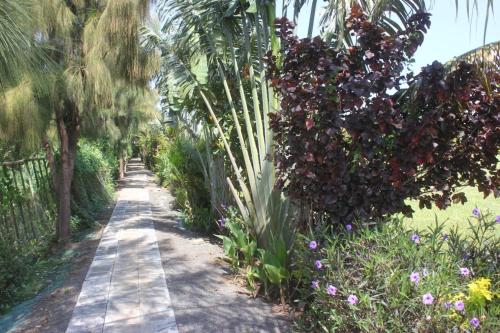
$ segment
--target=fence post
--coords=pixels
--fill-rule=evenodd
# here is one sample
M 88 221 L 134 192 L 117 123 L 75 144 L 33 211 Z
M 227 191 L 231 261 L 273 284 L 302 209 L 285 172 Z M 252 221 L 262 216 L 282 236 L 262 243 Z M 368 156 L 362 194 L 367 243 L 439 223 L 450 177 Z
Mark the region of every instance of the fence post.
M 28 239 L 28 229 L 25 216 L 23 207 L 22 202 L 20 199 L 21 197 L 19 193 L 19 188 L 18 184 L 14 170 L 16 170 L 14 168 L 10 168 L 11 173 L 14 186 L 16 193 L 16 200 L 18 207 L 18 208 L 20 215 L 21 220 L 25 234 L 25 238 Z
M 25 205 L 27 209 L 30 228 L 32 232 L 33 238 L 34 239 L 38 238 L 37 237 L 37 232 L 36 232 L 34 223 L 33 218 L 33 213 L 31 207 L 32 209 L 32 204 L 30 204 L 30 200 L 26 200 Z M 23 174 L 23 165 L 26 163 L 20 163 L 16 166 L 13 166 L 13 170 L 17 169 L 17 171 L 19 174 L 22 186 L 23 196 L 20 196 L 20 198 L 21 202 L 25 201 L 24 195 L 26 194 L 27 190 L 24 177 Z M 27 161 L 26 164 L 28 163 Z
M 21 240 L 21 237 L 17 220 L 16 216 L 13 202 L 11 192 L 10 194 L 8 189 L 7 193 L 10 209 L 16 237 L 19 240 Z M 7 171 L 7 167 L 6 166 L 2 166 L 2 170 L 5 178 L 8 182 L 7 186 L 11 188 L 11 180 Z
M 51 230 L 50 225 L 51 221 L 55 215 L 56 202 L 52 190 L 50 175 L 46 164 L 44 158 L 32 158 L 23 160 L 8 162 L 0 162 L 0 183 L 1 187 L 0 200 L 0 238 L 6 239 L 15 239 L 22 242 L 32 239 L 36 239 L 45 232 Z
M 47 206 L 47 203 L 42 200 L 36 200 L 35 196 L 35 192 L 33 189 L 33 180 L 31 179 L 35 178 L 36 187 L 39 192 L 40 190 L 40 183 L 38 180 L 38 176 L 35 169 L 33 165 L 33 160 L 31 160 L 26 163 L 26 169 L 28 172 L 28 182 L 30 186 L 31 197 L 33 201 L 33 205 L 36 209 L 35 215 L 36 214 L 41 217 L 41 218 L 46 226 L 48 222 L 47 216 L 45 215 L 44 206 Z M 31 165 L 31 169 L 33 169 L 32 173 L 30 169 L 30 163 Z M 42 198 L 40 195 L 40 199 Z
M 50 193 L 52 194 L 51 197 L 53 205 L 56 205 L 55 191 L 53 187 L 52 180 L 52 176 L 48 168 L 47 164 L 48 164 L 46 160 L 39 160 L 41 159 L 38 160 L 40 166 L 40 164 L 41 161 L 43 165 L 44 166 L 46 183 L 47 187 L 47 192 L 45 193 Z M 41 165 L 40 168 L 40 170 L 42 170 Z

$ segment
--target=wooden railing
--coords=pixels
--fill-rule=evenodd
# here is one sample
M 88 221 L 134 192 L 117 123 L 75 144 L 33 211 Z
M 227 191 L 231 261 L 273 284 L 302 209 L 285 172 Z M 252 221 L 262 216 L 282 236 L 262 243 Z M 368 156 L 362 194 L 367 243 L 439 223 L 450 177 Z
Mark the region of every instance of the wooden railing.
M 42 158 L 31 158 L 17 161 L 5 162 L 0 162 L 0 239 L 4 241 L 11 241 L 26 242 L 52 233 L 54 226 L 54 220 L 56 209 L 55 197 L 52 187 L 50 174 L 46 160 Z

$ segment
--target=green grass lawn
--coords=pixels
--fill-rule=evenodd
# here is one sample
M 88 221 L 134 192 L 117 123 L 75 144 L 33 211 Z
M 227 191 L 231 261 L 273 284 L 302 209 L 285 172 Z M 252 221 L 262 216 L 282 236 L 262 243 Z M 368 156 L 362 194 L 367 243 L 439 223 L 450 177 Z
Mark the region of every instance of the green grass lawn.
M 477 189 L 470 187 L 468 187 L 463 190 L 468 200 L 465 204 L 454 204 L 445 210 L 441 210 L 434 206 L 432 209 L 419 209 L 418 202 L 412 202 L 412 206 L 415 211 L 412 218 L 406 218 L 406 225 L 410 228 L 420 230 L 425 229 L 426 227 L 435 223 L 435 216 L 437 216 L 438 221 L 441 222 L 447 220 L 446 225 L 447 229 L 457 226 L 462 230 L 466 230 L 468 226 L 467 219 L 472 219 L 472 210 L 477 207 L 484 214 L 491 213 L 492 218 L 494 219 L 496 215 L 500 215 L 500 198 L 495 198 L 491 195 L 485 199 L 483 198 L 483 194 L 477 191 Z M 496 235 L 500 236 L 500 223 L 496 229 Z

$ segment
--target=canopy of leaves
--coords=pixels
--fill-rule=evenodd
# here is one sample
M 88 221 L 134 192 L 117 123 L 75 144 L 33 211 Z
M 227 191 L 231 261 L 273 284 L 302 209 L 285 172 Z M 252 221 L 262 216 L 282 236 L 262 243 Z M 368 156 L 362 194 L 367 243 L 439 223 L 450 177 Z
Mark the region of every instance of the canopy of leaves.
M 370 22 L 359 6 L 354 6 L 345 25 L 357 43 L 346 50 L 337 50 L 318 38 L 300 40 L 292 34 L 293 26 L 285 20 L 276 22 L 283 45 L 280 61 L 269 54 L 270 75 L 273 85 L 282 97 L 281 110 L 272 115 L 271 126 L 275 134 L 275 158 L 279 179 L 277 186 L 284 189 L 291 198 L 316 210 L 330 215 L 335 223 L 348 223 L 355 219 L 376 219 L 388 214 L 400 212 L 411 214 L 411 209 L 404 201 L 409 198 L 419 198 L 422 205 L 430 207 L 432 201 L 444 209 L 452 200 L 465 201 L 464 195 L 455 193 L 458 186 L 465 184 L 476 186 L 486 195 L 493 193 L 497 196 L 500 183 L 497 155 L 500 138 L 500 123 L 498 89 L 498 72 L 492 72 L 487 81 L 477 67 L 462 62 L 454 71 L 447 73 L 442 65 L 435 62 L 416 76 L 412 74 L 402 75 L 407 63 L 423 40 L 426 31 L 430 24 L 429 14 L 419 13 L 410 18 L 406 29 L 394 35 L 389 35 L 381 25 Z

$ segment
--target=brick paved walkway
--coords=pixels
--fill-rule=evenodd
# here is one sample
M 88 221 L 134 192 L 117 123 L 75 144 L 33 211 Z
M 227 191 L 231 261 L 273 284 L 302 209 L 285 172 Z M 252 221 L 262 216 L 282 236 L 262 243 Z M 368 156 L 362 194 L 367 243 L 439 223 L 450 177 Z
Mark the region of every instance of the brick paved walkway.
M 177 327 L 168 289 L 166 283 L 153 222 L 148 190 L 146 189 L 147 177 L 142 171 L 142 164 L 131 164 L 131 169 L 125 181 L 125 186 L 119 193 L 117 204 L 110 220 L 105 230 L 91 266 L 88 272 L 66 333 L 109 333 L 113 332 L 126 333 L 177 333 Z

